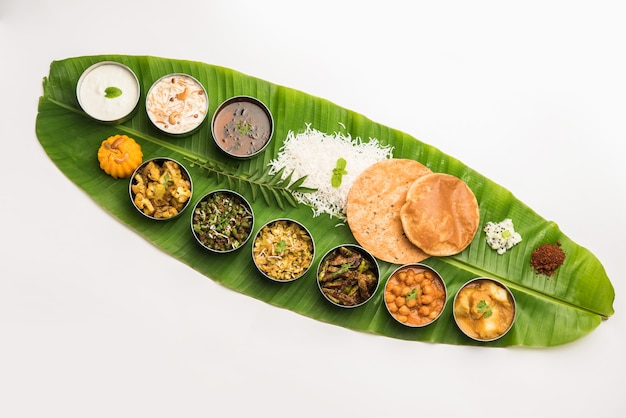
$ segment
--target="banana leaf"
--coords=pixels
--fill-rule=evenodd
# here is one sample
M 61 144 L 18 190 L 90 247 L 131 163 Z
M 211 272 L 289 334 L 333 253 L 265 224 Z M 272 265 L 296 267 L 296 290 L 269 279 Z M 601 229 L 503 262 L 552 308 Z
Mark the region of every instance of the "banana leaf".
M 192 61 L 145 56 L 101 55 L 70 58 L 52 62 L 48 76 L 43 78 L 43 95 L 39 101 L 35 132 L 41 145 L 54 164 L 73 182 L 111 215 L 157 247 L 209 278 L 237 292 L 314 319 L 345 328 L 399 339 L 461 345 L 546 347 L 567 343 L 587 335 L 613 314 L 614 289 L 601 263 L 591 252 L 569 239 L 554 222 L 542 218 L 507 190 L 449 155 L 407 134 L 375 122 L 362 115 L 320 98 L 223 67 Z M 128 194 L 128 179 L 113 179 L 99 168 L 95 154 L 102 140 L 114 134 L 127 134 L 140 142 L 145 158 L 168 156 L 182 162 L 192 174 L 194 189 L 190 208 L 208 191 L 222 188 L 233 188 L 252 202 L 255 214 L 255 229 L 271 219 L 286 217 L 303 222 L 314 236 L 316 248 L 314 267 L 327 250 L 339 244 L 356 242 L 345 221 L 329 216 L 314 216 L 310 207 L 295 203 L 288 186 L 267 175 L 268 162 L 276 157 L 289 131 L 303 132 L 308 124 L 319 131 L 333 133 L 340 125 L 353 137 L 374 138 L 393 147 L 394 158 L 414 158 L 434 171 L 452 174 L 464 180 L 474 192 L 480 204 L 481 224 L 511 218 L 524 241 L 500 256 L 488 246 L 481 228 L 471 244 L 458 255 L 446 257 L 431 257 L 424 261 L 443 275 L 449 292 L 445 311 L 435 323 L 418 329 L 402 326 L 388 314 L 382 298 L 382 285 L 369 303 L 354 309 L 338 308 L 324 299 L 317 287 L 314 268 L 299 280 L 287 284 L 268 281 L 258 273 L 251 258 L 251 240 L 240 250 L 227 254 L 211 254 L 196 243 L 190 229 L 190 209 L 184 215 L 170 221 L 158 222 L 145 218 L 133 207 Z M 274 117 L 275 131 L 272 141 L 261 155 L 249 160 L 235 160 L 218 151 L 212 139 L 209 122 L 188 138 L 173 138 L 160 134 L 150 123 L 145 112 L 145 94 L 153 82 L 163 75 L 176 72 L 191 74 L 205 86 L 210 101 L 208 121 L 221 102 L 235 95 L 246 95 L 258 98 L 268 106 Z M 508 285 L 517 300 L 518 310 L 515 325 L 505 336 L 493 342 L 479 343 L 463 335 L 453 321 L 452 297 L 464 283 L 475 277 L 492 277 Z M 91 119 L 82 112 L 75 94 L 77 82 L 82 72 L 91 65 L 104 60 L 118 61 L 130 67 L 139 78 L 142 96 L 137 114 L 121 125 L 102 124 Z M 553 276 L 536 274 L 529 262 L 531 252 L 541 243 L 560 243 L 567 256 L 564 263 Z M 399 266 L 380 261 L 381 282 Z

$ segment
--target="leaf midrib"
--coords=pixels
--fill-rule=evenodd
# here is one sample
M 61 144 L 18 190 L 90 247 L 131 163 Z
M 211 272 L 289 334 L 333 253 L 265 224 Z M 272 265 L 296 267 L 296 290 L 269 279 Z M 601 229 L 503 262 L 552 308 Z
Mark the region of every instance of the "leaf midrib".
M 477 277 L 490 277 L 500 281 L 511 289 L 531 295 L 538 298 L 584 312 L 599 316 L 603 319 L 608 319 L 608 316 L 600 312 L 583 307 L 524 285 L 510 280 L 500 274 L 480 268 L 454 257 L 443 257 L 438 259 L 444 263 L 472 273 Z M 116 126 L 116 128 L 124 133 L 144 140 L 182 155 L 187 158 L 192 162 L 197 161 L 209 162 L 214 166 L 222 166 L 219 162 L 213 160 L 209 160 L 204 157 L 185 148 L 177 146 L 173 142 L 163 140 L 122 124 Z M 43 98 L 60 107 L 88 118 L 89 116 L 82 110 L 44 95 Z M 246 176 L 240 176 L 241 179 Z M 236 174 L 228 174 L 234 176 Z
M 516 282 L 514 282 L 499 274 L 482 269 L 453 257 L 447 257 L 445 258 L 439 258 L 442 262 L 472 273 L 477 277 L 487 277 L 495 279 L 501 282 L 511 289 L 531 295 L 534 297 L 538 298 L 584 312 L 599 316 L 604 320 L 608 319 L 608 316 L 600 312 L 583 307 L 572 303 L 557 297 L 553 296 Z

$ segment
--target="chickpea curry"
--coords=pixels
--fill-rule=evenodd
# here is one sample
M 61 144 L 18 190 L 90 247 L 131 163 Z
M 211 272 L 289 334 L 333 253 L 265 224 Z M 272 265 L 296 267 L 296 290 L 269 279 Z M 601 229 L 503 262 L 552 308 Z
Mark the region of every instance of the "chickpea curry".
M 384 298 L 387 309 L 394 318 L 401 323 L 408 326 L 419 327 L 427 325 L 437 319 L 443 310 L 446 302 L 446 289 L 443 280 L 432 270 L 426 266 L 416 265 L 407 265 L 396 270 L 389 278 L 385 287 Z

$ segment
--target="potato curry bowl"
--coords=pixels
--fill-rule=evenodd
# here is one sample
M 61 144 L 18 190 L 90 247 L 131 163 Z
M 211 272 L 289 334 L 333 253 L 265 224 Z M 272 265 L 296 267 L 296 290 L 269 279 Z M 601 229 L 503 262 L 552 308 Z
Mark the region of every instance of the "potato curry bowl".
M 460 288 L 455 297 L 453 305 L 453 314 L 455 322 L 463 333 L 474 340 L 483 342 L 496 340 L 503 336 L 512 328 L 516 315 L 516 303 L 512 292 L 503 284 L 496 280 L 488 278 L 476 278 L 468 282 Z
M 350 308 L 361 306 L 371 299 L 378 289 L 380 274 L 379 267 L 375 258 L 366 250 L 358 245 L 350 244 L 345 244 L 336 247 L 327 252 L 318 265 L 317 276 L 318 287 L 324 297 L 336 306 Z
M 311 267 L 315 253 L 315 247 L 313 238 L 309 231 L 300 223 L 294 220 L 281 218 L 269 222 L 259 229 L 253 241 L 252 256 L 257 269 L 266 277 L 277 282 L 291 282 L 303 276 Z
M 251 205 L 242 195 L 230 190 L 221 189 L 209 192 L 200 199 L 194 208 L 191 220 L 191 228 L 194 236 L 200 245 L 209 250 L 216 253 L 226 253 L 234 251 L 242 247 L 249 240 L 254 224 L 254 215 Z
M 172 219 L 180 215 L 189 204 L 192 194 L 192 179 L 186 168 L 175 160 L 168 158 L 153 158 L 139 165 L 132 175 L 129 185 L 129 195 L 134 206 L 142 215 L 155 220 L 165 220 Z
M 445 283 L 439 274 L 429 266 L 418 263 L 406 264 L 398 268 L 391 274 L 386 283 L 384 293 L 384 300 L 388 311 L 392 317 L 402 324 L 411 327 L 422 327 L 430 324 L 439 318 L 445 307 L 447 298 L 447 291 Z

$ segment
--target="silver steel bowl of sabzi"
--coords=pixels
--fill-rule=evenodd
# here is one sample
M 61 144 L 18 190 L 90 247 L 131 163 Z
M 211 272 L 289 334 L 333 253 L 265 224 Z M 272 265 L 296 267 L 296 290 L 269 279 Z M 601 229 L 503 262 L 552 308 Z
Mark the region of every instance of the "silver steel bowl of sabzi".
M 191 228 L 194 236 L 198 243 L 208 250 L 217 253 L 228 253 L 239 249 L 247 242 L 251 235 L 254 227 L 254 213 L 251 205 L 242 195 L 232 190 L 220 189 L 208 193 L 201 198 L 194 207 L 191 218 Z
M 456 324 L 463 333 L 474 340 L 484 342 L 493 341 L 502 337 L 509 332 L 513 325 L 516 317 L 516 301 L 509 288 L 499 281 L 491 278 L 479 277 L 469 281 L 460 288 L 455 296 L 453 304 L 453 314 Z
M 333 248 L 326 253 L 319 262 L 317 272 L 317 282 L 319 290 L 328 301 L 339 307 L 350 308 L 361 306 L 370 300 L 376 292 L 380 281 L 380 273 L 377 261 L 369 252 L 359 245 L 351 244 L 344 244 Z
M 291 282 L 300 278 L 305 275 L 312 265 L 315 254 L 315 246 L 313 237 L 306 227 L 296 220 L 285 218 L 279 218 L 268 222 L 259 229 L 253 241 L 252 252 L 253 261 L 261 274 L 274 281 L 281 282 Z
M 139 165 L 132 175 L 129 184 L 129 195 L 134 206 L 142 215 L 155 220 L 168 220 L 178 217 L 190 203 L 193 189 L 191 176 L 185 167 L 174 159 L 163 157 L 148 160 Z

